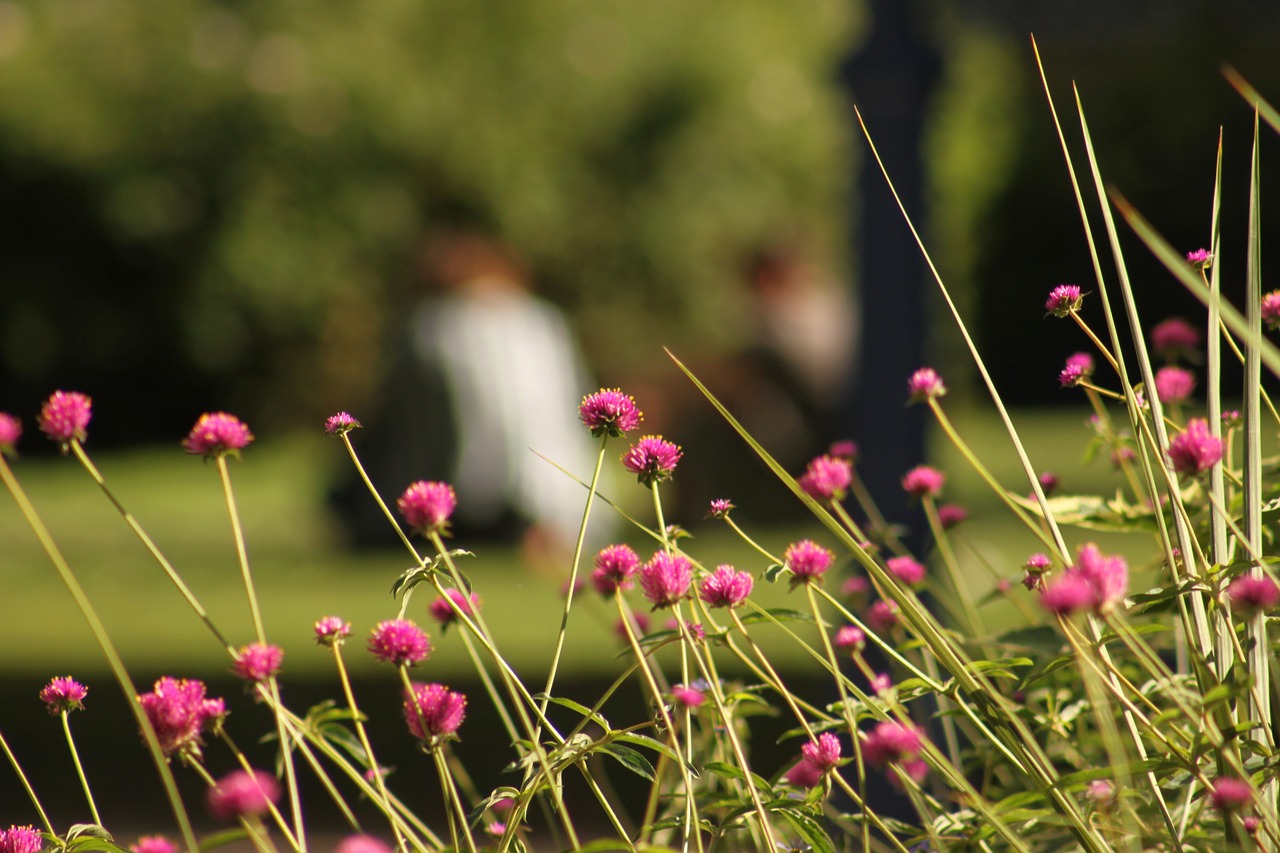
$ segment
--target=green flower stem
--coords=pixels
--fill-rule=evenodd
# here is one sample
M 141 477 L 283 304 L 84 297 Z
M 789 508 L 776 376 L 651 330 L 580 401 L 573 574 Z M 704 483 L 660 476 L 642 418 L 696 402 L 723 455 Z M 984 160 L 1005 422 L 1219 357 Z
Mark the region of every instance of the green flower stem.
M 655 480 L 650 486 L 654 507 L 657 530 L 661 538 L 663 549 L 668 553 L 672 553 L 672 548 L 664 518 L 661 501 L 658 488 L 658 482 Z
M 405 546 L 410 552 L 417 556 L 417 551 L 381 496 L 370 479 L 352 444 L 348 433 L 344 432 L 341 437 L 345 447 L 362 481 Z
M 330 797 L 349 825 L 357 832 L 361 831 L 360 823 L 345 801 L 342 794 L 337 788 L 333 781 L 305 740 L 295 739 L 296 746 Z
M 363 718 L 359 710 L 341 652 L 341 642 L 336 642 L 330 646 L 348 708 L 351 710 L 353 724 L 373 775 L 379 801 L 385 814 L 391 816 L 391 803 L 380 766 L 376 759 L 363 722 Z M 390 822 L 396 841 L 397 848 L 403 852 L 408 850 L 405 838 L 397 821 L 393 819 Z
M 986 629 L 961 577 L 961 573 L 947 535 L 942 526 L 934 499 L 927 495 L 921 501 L 939 553 L 948 576 L 948 581 L 952 589 L 948 591 L 960 601 L 968 625 L 969 637 L 987 637 Z
M 1116 437 L 1114 423 L 1109 412 L 1102 403 L 1096 389 L 1091 386 L 1085 386 L 1086 397 L 1099 421 L 1104 424 L 1109 435 Z M 1130 461 L 1122 456 L 1116 461 L 1125 477 L 1136 501 L 1142 499 L 1144 492 Z
M 882 533 L 886 542 L 895 553 L 900 553 L 906 549 L 894 529 L 887 521 L 879 509 L 874 499 L 859 476 L 855 467 L 852 472 L 850 490 L 859 506 L 870 521 L 873 529 Z M 848 517 L 845 512 L 842 518 Z
M 1232 351 L 1241 364 L 1245 364 L 1245 357 L 1232 334 L 1224 321 L 1219 318 L 1219 325 L 1222 336 L 1227 342 Z M 1265 402 L 1275 421 L 1280 425 L 1280 414 L 1270 396 L 1262 386 L 1258 385 L 1260 398 Z
M 221 645 L 234 657 L 234 648 L 225 638 L 213 622 L 203 607 L 174 568 L 134 517 L 123 505 L 109 488 L 103 477 L 77 440 L 70 444 L 73 453 L 121 516 L 169 578 L 189 605 Z
M 844 524 L 852 536 L 861 541 L 869 541 L 868 535 L 854 521 L 839 501 L 834 500 L 829 503 L 834 514 Z M 906 553 L 905 546 L 894 536 L 892 542 L 894 553 Z M 886 536 L 886 542 L 890 542 L 889 529 L 885 526 Z
M 95 610 L 59 548 L 15 477 L 4 456 L 0 453 L 0 478 L 10 492 L 82 614 L 104 655 L 142 732 L 153 761 L 156 766 L 183 839 L 190 853 L 196 853 L 199 848 L 170 767 L 157 739 L 154 729 L 139 702 L 137 690 Z M 73 439 L 71 444 L 73 448 L 79 443 Z
M 103 825 L 101 818 L 95 803 L 72 736 L 69 721 L 69 712 L 64 708 L 59 714 L 64 732 L 77 774 L 86 798 L 94 823 L 99 826 Z
M 576 766 L 588 787 L 602 806 L 607 818 L 617 834 L 619 841 L 626 845 L 627 849 L 634 852 L 638 849 L 630 839 L 630 834 L 622 823 L 604 791 L 600 788 L 599 784 L 585 763 L 578 763 Z
M 477 853 L 476 845 L 471 833 L 466 811 L 449 770 L 444 753 L 444 747 L 440 746 L 431 751 L 446 801 L 445 810 L 448 816 L 453 848 L 458 850 L 458 827 L 460 826 L 470 853 Z
M 29 780 L 15 756 L 10 749 L 2 733 L 0 733 L 0 746 L 22 784 L 46 831 L 51 835 L 56 834 L 52 825 L 44 809 Z M 195 853 L 195 849 L 191 847 L 192 853 Z
M 600 447 L 589 487 L 571 566 L 570 576 L 553 655 L 543 691 L 544 697 L 539 706 L 540 715 L 544 715 L 553 690 L 563 649 L 582 554 L 592 507 L 598 484 L 608 440 L 607 431 L 601 438 Z M 539 723 L 533 739 L 538 740 L 541 735 L 541 724 Z
M 723 519 L 739 537 L 771 563 L 777 564 L 781 564 L 782 560 L 760 545 L 736 524 L 730 516 L 726 515 Z
M 799 708 L 793 695 L 749 633 L 746 626 L 739 617 L 735 609 L 730 609 L 730 616 L 735 626 L 769 676 L 768 681 L 774 689 L 783 699 L 789 707 L 810 740 L 816 740 L 816 736 L 808 720 Z

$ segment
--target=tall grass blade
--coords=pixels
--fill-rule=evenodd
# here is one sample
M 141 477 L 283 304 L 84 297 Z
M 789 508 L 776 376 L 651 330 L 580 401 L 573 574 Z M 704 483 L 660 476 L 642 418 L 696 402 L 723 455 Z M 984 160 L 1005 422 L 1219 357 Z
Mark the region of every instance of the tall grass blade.
M 1232 67 L 1228 65 L 1223 67 L 1223 73 L 1227 80 L 1237 91 L 1277 133 L 1280 133 L 1280 111 L 1269 104 L 1252 85 L 1251 85 Z

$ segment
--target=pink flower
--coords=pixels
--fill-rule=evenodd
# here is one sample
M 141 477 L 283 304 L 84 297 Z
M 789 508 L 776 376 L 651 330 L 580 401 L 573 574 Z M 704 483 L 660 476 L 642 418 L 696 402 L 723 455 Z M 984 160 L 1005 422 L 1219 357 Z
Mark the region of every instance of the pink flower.
M 829 446 L 828 455 L 833 457 L 846 460 L 852 463 L 856 460 L 858 453 L 858 446 L 854 441 L 846 439 L 834 442 Z
M 592 582 L 597 591 L 604 596 L 610 596 L 619 590 L 628 590 L 633 587 L 632 578 L 639 568 L 640 560 L 635 551 L 625 544 L 613 544 L 599 551 L 594 559 L 594 568 L 592 574 Z
M 1059 489 L 1060 481 L 1056 474 L 1049 472 L 1044 472 L 1037 478 L 1046 497 L 1051 495 Z
M 1051 565 L 1050 559 L 1045 554 L 1037 553 L 1031 555 L 1024 565 L 1025 573 L 1023 584 L 1028 590 L 1035 589 L 1041 585 L 1041 578 Z
M 447 533 L 449 519 L 457 505 L 457 499 L 453 487 L 446 483 L 437 481 L 416 481 L 408 487 L 397 501 L 397 506 L 407 525 L 413 530 L 426 535 L 433 533 Z
M 455 733 L 464 720 L 466 707 L 466 698 L 464 694 L 450 690 L 447 686 L 437 683 L 422 684 L 414 683 L 412 693 L 406 693 L 403 709 L 406 723 L 412 735 L 421 740 L 435 739 Z
M 655 609 L 674 605 L 688 593 L 692 580 L 692 568 L 688 559 L 679 555 L 672 555 L 661 551 L 654 554 L 650 560 L 639 569 L 639 579 L 642 592 Z
M 824 455 L 813 460 L 809 464 L 805 473 L 796 480 L 804 492 L 819 501 L 842 500 L 852 480 L 852 463 L 846 459 Z
M 913 558 L 909 556 L 904 555 L 890 558 L 886 562 L 886 568 L 901 582 L 909 586 L 913 586 L 922 582 L 925 575 L 925 567 Z
M 1174 470 L 1180 473 L 1193 476 L 1207 470 L 1222 459 L 1224 446 L 1222 440 L 1210 434 L 1206 419 L 1191 419 L 1182 433 L 1171 440 L 1168 450 L 1168 455 Z
M 844 596 L 851 598 L 859 598 L 866 595 L 870 589 L 870 585 L 866 577 L 856 576 L 845 580 L 841 587 L 841 591 Z
M 889 631 L 899 623 L 899 608 L 895 602 L 884 600 L 878 600 L 869 607 L 866 618 L 867 623 L 877 634 L 883 634 Z
M 240 678 L 253 682 L 265 682 L 279 672 L 285 652 L 279 646 L 259 643 L 253 643 L 243 647 L 236 656 L 232 671 Z
M 447 588 L 444 596 L 437 597 L 430 605 L 428 610 L 432 616 L 442 627 L 450 624 L 456 620 L 459 612 L 470 618 L 479 607 L 481 601 L 474 592 L 468 596 L 453 588 Z
M 727 518 L 729 513 L 735 506 L 727 499 L 714 499 L 710 501 L 709 507 L 708 516 L 719 519 Z
M 865 737 L 862 747 L 863 753 L 869 762 L 878 766 L 883 766 L 891 762 L 900 762 L 918 757 L 923 747 L 921 736 L 914 728 L 895 721 L 884 721 L 877 724 Z
M 1201 341 L 1201 334 L 1199 330 L 1181 317 L 1171 317 L 1154 326 L 1150 333 L 1152 348 L 1161 356 L 1172 358 L 1184 353 L 1194 352 L 1199 348 Z
M 1213 782 L 1210 797 L 1213 806 L 1220 811 L 1229 812 L 1241 808 L 1250 803 L 1253 797 L 1251 786 L 1244 780 L 1231 777 L 1220 777 Z
M 14 456 L 15 447 L 22 433 L 21 420 L 7 413 L 0 412 L 0 453 L 10 457 Z
M 841 747 L 837 736 L 827 731 L 818 736 L 817 740 L 802 745 L 801 750 L 803 759 L 811 763 L 824 773 L 835 769 L 841 757 Z
M 920 465 L 906 473 L 903 477 L 901 482 L 903 487 L 910 495 L 921 498 L 926 496 L 935 498 L 940 494 L 945 482 L 945 475 L 936 469 L 925 465 Z
M 732 566 L 725 564 L 717 567 L 715 571 L 703 580 L 700 590 L 700 597 L 709 607 L 735 607 L 741 604 L 750 594 L 753 588 L 753 578 L 750 573 L 743 571 L 736 571 Z
M 1114 784 L 1108 780 L 1104 779 L 1097 779 L 1090 782 L 1086 789 L 1086 797 L 1093 802 L 1103 807 L 1110 805 L 1114 800 L 1116 793 Z
M 899 763 L 899 769 L 909 778 L 918 784 L 923 782 L 927 776 L 929 769 L 927 764 L 923 759 L 917 758 L 905 760 Z M 896 788 L 902 788 L 901 780 L 895 775 L 891 775 L 890 780 L 891 784 Z
M 1264 295 L 1261 300 L 1261 319 L 1269 328 L 1274 329 L 1280 328 L 1280 290 L 1276 290 Z
M 1089 377 L 1094 373 L 1095 365 L 1092 356 L 1084 352 L 1077 352 L 1067 358 L 1063 369 L 1059 375 L 1060 384 L 1064 387 L 1072 387 L 1079 384 L 1082 380 Z
M 12 826 L 7 830 L 0 830 L 0 853 L 38 853 L 44 845 L 44 841 L 40 832 L 30 825 L 24 826 Z
M 783 775 L 783 779 L 789 784 L 797 788 L 810 789 L 817 787 L 821 782 L 824 774 L 820 768 L 806 760 L 801 760 Z
M 264 815 L 269 812 L 271 807 L 280 797 L 280 786 L 274 777 L 264 771 L 256 770 L 251 773 L 241 770 L 235 770 L 223 777 L 208 791 L 207 798 L 209 812 L 215 819 L 228 821 L 243 817 Z
M 637 475 L 639 482 L 646 487 L 662 482 L 670 476 L 682 456 L 682 451 L 678 446 L 657 436 L 650 435 L 642 438 L 632 446 L 622 458 L 623 463 L 627 470 Z
M 854 625 L 846 625 L 837 630 L 834 640 L 834 645 L 838 650 L 853 652 L 862 648 L 865 644 L 865 633 L 858 627 Z
M 59 390 L 46 400 L 37 419 L 38 428 L 51 439 L 64 445 L 74 440 L 82 442 L 87 438 L 87 427 L 91 417 L 91 399 L 81 392 L 66 392 Z
M 346 639 L 351 634 L 351 625 L 340 618 L 335 616 L 327 616 L 317 621 L 313 627 L 318 644 L 330 647 L 336 646 Z
M 1272 609 L 1280 600 L 1280 588 L 1270 577 L 1242 575 L 1233 580 L 1227 588 L 1227 594 L 1232 606 L 1249 614 Z
M 414 665 L 426 659 L 432 649 L 427 634 L 412 621 L 400 619 L 382 621 L 372 630 L 368 645 L 368 649 L 378 660 L 398 666 L 403 665 Z
M 783 557 L 785 566 L 792 574 L 792 584 L 812 582 L 821 578 L 835 561 L 834 553 L 812 541 L 807 539 L 791 544 L 786 550 Z
M 1190 371 L 1174 366 L 1167 366 L 1158 370 L 1154 378 L 1157 398 L 1163 403 L 1173 405 L 1184 403 L 1189 399 L 1196 386 L 1195 376 Z
M 222 412 L 202 414 L 182 444 L 187 452 L 194 455 L 200 455 L 207 459 L 232 454 L 236 454 L 254 439 L 247 426 L 235 416 Z
M 1122 556 L 1107 556 L 1102 554 L 1095 544 L 1090 543 L 1081 546 L 1078 552 L 1075 570 L 1079 572 L 1088 583 L 1092 592 L 1091 605 L 1096 612 L 1105 614 L 1124 600 L 1128 586 L 1128 570 L 1127 563 Z
M 579 416 L 583 424 L 589 428 L 593 436 L 600 437 L 604 435 L 618 437 L 637 428 L 643 416 L 632 397 L 624 394 L 618 389 L 602 389 L 595 393 L 584 397 L 579 407 Z
M 83 709 L 83 701 L 87 694 L 87 687 L 69 677 L 55 677 L 40 691 L 39 697 L 48 707 L 50 714 L 55 715 L 70 711 Z
M 339 436 L 344 435 L 354 429 L 363 427 L 360 422 L 347 412 L 343 411 L 333 415 L 326 419 L 325 424 L 325 431 L 327 435 L 334 436 Z
M 953 528 L 968 518 L 967 510 L 963 506 L 956 504 L 947 504 L 938 507 L 937 511 L 939 522 L 944 530 Z
M 632 614 L 634 626 L 638 634 L 642 636 L 648 632 L 651 622 L 649 615 L 642 612 Z M 614 628 L 615 633 L 622 641 L 627 642 L 628 638 L 627 628 L 624 622 L 620 619 L 615 623 Z
M 344 837 L 334 849 L 334 853 L 393 853 L 393 849 L 390 845 L 374 836 L 363 834 L 355 834 Z
M 133 853 L 178 853 L 178 845 L 162 835 L 140 836 L 135 843 L 129 846 L 129 850 Z
M 1067 317 L 1071 312 L 1079 310 L 1082 303 L 1083 295 L 1079 286 L 1071 284 L 1060 284 L 1052 290 L 1045 304 L 1046 311 L 1058 317 Z
M 672 688 L 672 699 L 677 706 L 683 709 L 694 711 L 706 701 L 703 692 L 693 687 L 682 685 L 677 685 Z
M 946 389 L 942 380 L 933 368 L 925 367 L 919 369 L 912 374 L 908 381 L 909 402 L 918 402 L 937 398 L 946 394 Z
M 1207 249 L 1200 248 L 1187 254 L 1186 258 L 1189 263 L 1198 269 L 1203 269 L 1208 267 L 1212 264 L 1213 256 Z
M 1067 616 L 1079 610 L 1092 606 L 1094 594 L 1089 581 L 1077 571 L 1069 569 L 1060 574 L 1042 588 L 1040 596 L 1041 604 L 1052 613 L 1063 616 Z
M 882 695 L 888 693 L 893 687 L 892 679 L 888 673 L 878 673 L 869 680 L 869 684 L 871 691 L 877 695 Z
M 226 713 L 224 702 L 220 698 L 210 699 L 205 698 L 206 687 L 201 681 L 163 677 L 155 683 L 153 691 L 139 696 L 138 700 L 154 730 L 164 755 L 178 754 L 199 757 L 202 733 L 206 726 L 220 720 Z

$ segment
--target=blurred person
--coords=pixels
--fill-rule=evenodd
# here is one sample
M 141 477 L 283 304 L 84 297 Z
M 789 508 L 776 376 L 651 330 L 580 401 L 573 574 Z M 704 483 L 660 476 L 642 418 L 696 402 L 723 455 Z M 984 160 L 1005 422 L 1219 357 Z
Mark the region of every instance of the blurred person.
M 530 557 L 545 558 L 563 554 L 576 541 L 587 491 L 538 455 L 543 455 L 588 482 L 594 464 L 595 444 L 576 417 L 581 395 L 593 389 L 566 320 L 555 307 L 534 295 L 531 275 L 522 259 L 505 245 L 477 232 L 454 231 L 427 238 L 418 257 L 417 277 L 425 293 L 409 313 L 382 398 L 382 407 L 353 438 L 371 479 L 389 502 L 414 479 L 440 479 L 453 484 L 459 498 L 453 526 L 459 540 L 521 541 Z M 356 545 L 397 544 L 384 517 L 358 481 L 348 481 L 335 490 L 332 500 Z

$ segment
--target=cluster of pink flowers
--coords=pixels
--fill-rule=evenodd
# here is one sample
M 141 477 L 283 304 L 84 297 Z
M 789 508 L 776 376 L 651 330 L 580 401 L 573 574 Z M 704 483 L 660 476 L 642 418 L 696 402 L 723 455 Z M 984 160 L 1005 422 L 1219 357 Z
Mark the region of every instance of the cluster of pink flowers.
M 23 826 L 12 826 L 6 830 L 0 830 L 0 853 L 37 853 L 42 849 L 44 841 L 40 832 L 30 825 Z
M 892 630 L 900 621 L 898 605 L 894 601 L 880 599 L 872 603 L 867 611 L 866 622 L 877 634 L 884 634 Z
M 21 421 L 16 417 L 0 411 L 0 454 L 10 457 L 15 456 L 16 445 L 22 434 Z
M 83 709 L 83 701 L 87 695 L 87 687 L 69 677 L 55 677 L 40 691 L 39 697 L 47 706 L 50 714 L 55 715 L 70 711 Z
M 688 559 L 680 555 L 673 555 L 660 550 L 645 564 L 639 570 L 639 582 L 643 593 L 655 609 L 673 606 L 688 594 L 692 581 L 692 568 Z
M 1280 289 L 1264 295 L 1261 300 L 1261 319 L 1271 329 L 1280 329 Z
M 317 621 L 314 626 L 314 631 L 318 644 L 330 647 L 334 647 L 344 641 L 351 634 L 351 624 L 336 616 L 326 616 Z
M 928 497 L 935 498 L 940 495 L 945 482 L 945 474 L 930 466 L 922 465 L 910 470 L 903 476 L 901 481 L 903 489 L 909 494 L 918 498 Z
M 206 698 L 206 687 L 202 681 L 163 677 L 156 682 L 152 692 L 140 695 L 138 700 L 154 730 L 162 750 L 167 755 L 199 757 L 202 735 L 207 727 L 219 723 L 226 714 L 225 702 L 220 698 Z
M 1227 587 L 1227 595 L 1233 607 L 1248 613 L 1255 613 L 1272 609 L 1280 602 L 1280 588 L 1274 580 L 1266 576 L 1257 576 L 1243 575 L 1233 580 Z
M 963 506 L 956 504 L 945 504 L 937 508 L 938 520 L 943 529 L 949 529 L 954 527 L 964 521 L 968 519 L 968 512 Z
M 705 694 L 695 687 L 683 685 L 674 685 L 671 694 L 673 701 L 677 707 L 690 711 L 696 711 L 705 701 Z
M 795 787 L 812 788 L 817 786 L 823 778 L 838 766 L 841 756 L 841 747 L 838 739 L 833 733 L 825 732 L 801 747 L 801 760 L 784 774 L 784 779 Z
M 358 420 L 348 413 L 344 411 L 335 414 L 326 419 L 325 424 L 325 431 L 327 435 L 334 436 L 339 436 L 344 435 L 354 429 L 363 427 Z
M 1222 459 L 1224 448 L 1222 440 L 1212 435 L 1205 419 L 1194 418 L 1189 420 L 1183 432 L 1172 439 L 1167 452 L 1173 469 L 1179 473 L 1192 476 L 1207 470 Z
M 621 457 L 625 468 L 636 475 L 641 484 L 648 487 L 666 480 L 673 472 L 682 455 L 681 448 L 659 436 L 650 435 L 641 438 Z
M 1023 565 L 1025 572 L 1023 583 L 1028 590 L 1037 588 L 1041 585 L 1043 576 L 1051 566 L 1051 562 L 1048 556 L 1042 553 L 1036 553 L 1031 555 Z
M 1082 304 L 1083 295 L 1079 286 L 1072 284 L 1061 284 L 1053 289 L 1046 301 L 1045 308 L 1047 312 L 1058 317 L 1066 317 L 1071 313 L 1079 310 Z
M 933 368 L 924 367 L 915 371 L 908 379 L 908 387 L 909 401 L 914 402 L 924 401 L 937 398 L 946 394 L 946 388 L 941 378 Z
M 834 646 L 841 651 L 850 652 L 857 652 L 865 646 L 865 632 L 855 625 L 846 625 L 837 630 L 834 640 Z
M 720 519 L 727 518 L 729 513 L 736 506 L 728 499 L 712 499 L 709 504 L 708 517 Z
M 721 564 L 703 580 L 700 590 L 700 597 L 709 607 L 737 607 L 750 595 L 754 583 L 752 575 L 748 572 L 735 570 L 731 565 Z
M 1213 256 L 1211 252 L 1204 248 L 1200 248 L 1187 253 L 1186 258 L 1188 262 L 1198 269 L 1204 269 L 1208 267 L 1212 264 Z
M 258 643 L 252 643 L 241 648 L 236 656 L 232 671 L 239 677 L 247 681 L 258 683 L 264 682 L 275 676 L 280 671 L 285 651 L 277 645 Z
M 834 553 L 812 541 L 806 539 L 789 545 L 783 557 L 785 567 L 792 573 L 792 585 L 817 581 L 828 571 L 835 559 Z
M 280 785 L 273 776 L 261 770 L 255 770 L 251 773 L 244 770 L 235 770 L 220 779 L 207 793 L 207 803 L 210 814 L 217 820 L 229 821 L 244 817 L 266 815 L 281 796 Z
M 606 547 L 596 554 L 593 562 L 592 581 L 594 587 L 602 596 L 612 596 L 616 591 L 632 589 L 633 585 L 632 578 L 640 567 L 640 559 L 633 549 L 624 544 L 615 544 Z
M 1179 317 L 1171 317 L 1154 326 L 1150 333 L 1151 345 L 1158 355 L 1167 358 L 1174 358 L 1196 352 L 1201 344 L 1201 332 L 1184 319 Z
M 37 419 L 38 428 L 51 439 L 65 446 L 73 440 L 83 443 L 87 436 L 87 427 L 91 417 L 91 399 L 85 394 L 78 392 L 67 392 L 59 390 L 49 397 L 43 405 Z
M 618 437 L 637 428 L 643 417 L 633 398 L 622 393 L 620 389 L 602 389 L 597 392 L 584 397 L 579 407 L 579 416 L 582 423 L 588 427 L 594 436 L 599 437 L 606 435 Z
M 1210 799 L 1215 808 L 1224 812 L 1236 811 L 1248 805 L 1253 799 L 1252 789 L 1248 782 L 1242 779 L 1231 777 L 1220 777 L 1214 780 L 1210 793 Z
M 1090 543 L 1080 547 L 1075 566 L 1066 570 L 1045 586 L 1041 593 L 1041 604 L 1052 613 L 1068 615 L 1081 609 L 1088 608 L 1099 614 L 1105 614 L 1124 601 L 1128 587 L 1128 567 L 1124 557 L 1103 555 L 1095 544 Z
M 363 834 L 355 834 L 344 837 L 334 849 L 334 853 L 393 853 L 393 848 L 384 841 L 374 836 Z
M 406 692 L 403 708 L 406 723 L 412 735 L 422 741 L 435 740 L 454 734 L 464 720 L 467 700 L 464 694 L 450 690 L 447 686 L 437 683 L 413 683 L 411 692 Z
M 187 453 L 201 456 L 207 459 L 237 453 L 255 439 L 247 426 L 235 416 L 224 412 L 202 414 L 182 444 Z
M 1184 403 L 1190 398 L 1196 387 L 1195 375 L 1188 370 L 1175 366 L 1167 366 L 1159 369 L 1156 373 L 1154 380 L 1156 395 L 1160 402 L 1169 405 L 1178 405 Z
M 923 749 L 923 741 L 919 732 L 914 727 L 895 721 L 884 721 L 877 724 L 866 736 L 862 746 L 862 751 L 868 762 L 874 765 L 883 767 L 892 763 L 898 765 L 906 775 L 918 782 L 923 780 L 928 771 L 927 765 L 920 756 Z
M 437 481 L 416 481 L 405 490 L 397 502 L 398 509 L 410 529 L 425 535 L 436 533 L 447 533 L 449 520 L 457 504 L 456 495 L 451 485 Z
M 1073 387 L 1092 375 L 1095 368 L 1094 359 L 1088 353 L 1077 352 L 1067 358 L 1064 367 L 1058 376 L 1061 387 Z
M 886 559 L 886 567 L 890 573 L 902 583 L 908 586 L 915 586 L 923 582 L 926 570 L 924 566 L 909 555 L 903 555 Z
M 816 458 L 810 462 L 804 474 L 799 477 L 797 481 L 802 490 L 815 499 L 821 501 L 842 500 L 852 481 L 852 464 L 847 458 L 825 455 Z
M 456 621 L 459 613 L 471 618 L 480 605 L 480 599 L 475 592 L 468 595 L 454 588 L 447 588 L 444 595 L 433 600 L 429 607 L 429 611 L 432 616 L 442 627 L 446 627 Z
M 412 666 L 426 659 L 431 652 L 431 645 L 427 634 L 412 621 L 403 619 L 394 619 L 379 622 L 372 631 L 368 644 L 368 649 L 378 660 L 398 666 Z
M 129 846 L 129 850 L 133 853 L 178 853 L 178 845 L 163 835 L 140 836 L 135 843 Z

